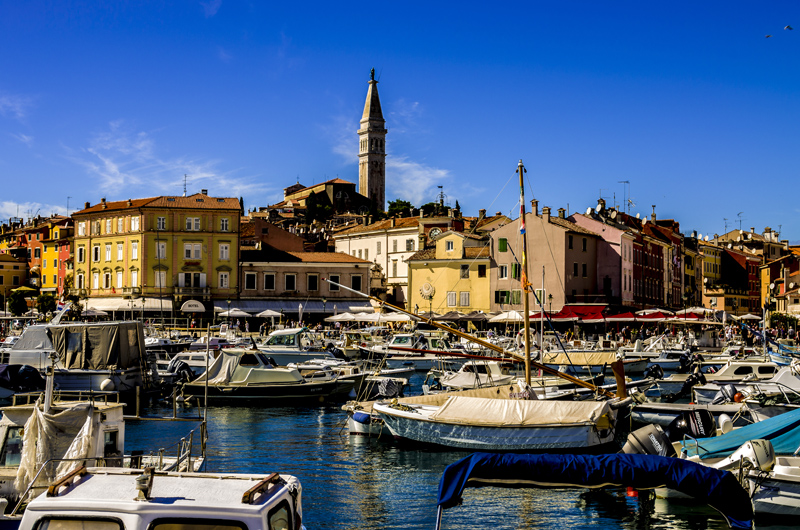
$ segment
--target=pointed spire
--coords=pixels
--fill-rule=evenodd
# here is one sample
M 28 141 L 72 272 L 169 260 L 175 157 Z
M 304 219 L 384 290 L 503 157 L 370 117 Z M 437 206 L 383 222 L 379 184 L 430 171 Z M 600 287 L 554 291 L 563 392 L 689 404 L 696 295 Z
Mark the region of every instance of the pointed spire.
M 371 121 L 377 121 L 384 122 L 377 86 L 378 81 L 374 80 L 374 68 L 371 71 L 371 78 L 369 81 L 369 87 L 361 122 L 363 124 L 369 123 Z

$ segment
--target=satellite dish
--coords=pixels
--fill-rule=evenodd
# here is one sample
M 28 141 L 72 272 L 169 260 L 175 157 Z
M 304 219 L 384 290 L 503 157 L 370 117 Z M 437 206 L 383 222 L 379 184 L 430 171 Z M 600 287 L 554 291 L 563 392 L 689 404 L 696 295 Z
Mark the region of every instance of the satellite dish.
M 593 210 L 591 207 L 588 207 L 586 211 L 586 215 L 588 216 L 591 215 L 591 214 Z
M 698 239 L 702 240 L 703 239 L 703 235 L 702 234 L 698 234 Z
M 428 300 L 432 299 L 435 292 L 434 286 L 430 282 L 425 282 L 420 289 L 420 293 L 422 297 Z
M 771 291 L 772 290 L 775 288 L 775 283 L 770 283 L 769 287 Z
M 739 237 L 736 238 L 736 241 L 739 242 L 743 239 L 739 236 Z
M 636 216 L 637 219 L 641 218 L 640 217 L 640 213 L 637 213 Z
M 732 243 L 729 242 L 727 245 L 728 250 L 729 249 L 732 249 Z
M 710 239 L 709 238 L 707 234 L 704 238 L 704 242 L 705 240 L 706 242 Z
M 647 224 L 648 219 L 646 218 L 645 217 L 642 221 L 642 224 L 643 226 Z
M 706 284 L 708 283 L 709 277 L 708 279 L 707 277 L 703 279 L 703 283 Z
M 612 210 L 610 214 L 610 218 L 613 220 L 614 218 L 615 220 L 617 216 L 617 212 L 616 210 Z
M 794 289 L 796 285 L 794 282 L 792 282 L 789 284 L 789 288 L 791 289 Z
M 599 204 L 595 209 L 595 212 L 599 214 L 600 213 L 602 209 L 601 208 Z
M 603 209 L 603 207 L 602 203 L 598 203 L 596 209 L 596 210 L 599 214 Z

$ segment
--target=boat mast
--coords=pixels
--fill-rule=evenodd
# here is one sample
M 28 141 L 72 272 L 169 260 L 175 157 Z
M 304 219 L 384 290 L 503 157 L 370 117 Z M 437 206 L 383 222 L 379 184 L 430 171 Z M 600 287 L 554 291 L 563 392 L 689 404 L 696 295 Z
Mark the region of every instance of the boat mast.
M 521 285 L 522 289 L 523 301 L 524 345 L 525 343 L 525 379 L 526 385 L 531 385 L 530 346 L 529 298 L 528 293 L 530 285 L 527 278 L 527 241 L 525 225 L 524 175 L 526 171 L 521 159 L 518 164 L 517 172 L 519 176 L 520 190 L 520 232 L 522 239 Z

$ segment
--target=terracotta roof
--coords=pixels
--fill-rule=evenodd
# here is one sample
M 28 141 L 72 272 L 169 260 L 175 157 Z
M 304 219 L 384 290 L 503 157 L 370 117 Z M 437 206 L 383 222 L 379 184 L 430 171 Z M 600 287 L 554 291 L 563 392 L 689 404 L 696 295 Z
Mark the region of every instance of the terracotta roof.
M 384 230 L 395 228 L 394 229 L 419 227 L 420 218 L 415 216 L 416 217 L 400 218 L 394 218 L 395 224 L 394 228 L 391 225 L 392 219 L 387 219 L 376 222 L 369 225 L 358 225 L 347 230 L 342 231 L 337 234 L 337 236 L 346 235 L 353 235 L 359 233 Z
M 490 258 L 489 246 L 483 246 L 481 247 L 464 247 L 464 257 L 455 259 L 469 259 Z M 432 260 L 436 260 L 436 249 L 426 249 L 417 252 L 408 258 L 407 261 Z M 448 260 L 439 260 L 443 262 Z
M 570 231 L 590 235 L 598 236 L 598 234 L 594 232 L 584 228 L 572 222 L 562 218 L 555 216 L 550 216 L 549 220 L 551 224 L 554 224 L 563 228 Z
M 406 261 L 419 260 L 431 260 L 435 259 L 436 253 L 436 249 L 424 249 L 426 250 L 421 250 L 412 255 L 413 256 L 408 257 Z
M 340 252 L 288 252 L 286 253 L 300 259 L 303 262 L 339 263 L 371 264 L 371 262 Z
M 216 198 L 198 193 L 187 197 L 177 196 L 162 196 L 149 198 L 118 201 L 111 201 L 101 202 L 85 209 L 74 212 L 72 216 L 77 215 L 148 207 L 159 208 L 180 208 L 203 209 L 240 209 L 239 199 L 233 198 Z

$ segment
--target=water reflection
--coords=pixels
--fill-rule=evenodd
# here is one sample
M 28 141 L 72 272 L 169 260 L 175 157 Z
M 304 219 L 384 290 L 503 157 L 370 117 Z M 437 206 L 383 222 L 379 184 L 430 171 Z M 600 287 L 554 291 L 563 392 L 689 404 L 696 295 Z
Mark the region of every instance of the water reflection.
M 396 444 L 391 441 L 352 437 L 341 427 L 345 415 L 338 407 L 304 408 L 264 408 L 256 406 L 209 407 L 209 446 L 208 471 L 263 473 L 276 472 L 298 476 L 302 482 L 305 523 L 309 529 L 430 529 L 434 527 L 439 480 L 445 467 L 469 453 L 453 451 L 432 451 Z M 625 490 L 536 489 L 525 490 L 484 488 L 466 490 L 463 505 L 444 512 L 443 528 L 466 530 L 492 528 L 540 529 L 545 528 L 659 530 L 712 530 L 728 528 L 723 519 L 712 508 L 680 505 L 644 495 L 637 498 L 627 496 Z M 192 427 L 160 422 L 155 428 L 129 422 L 126 443 L 128 449 L 172 443 Z M 146 411 L 152 415 L 170 415 L 172 410 L 154 409 Z

